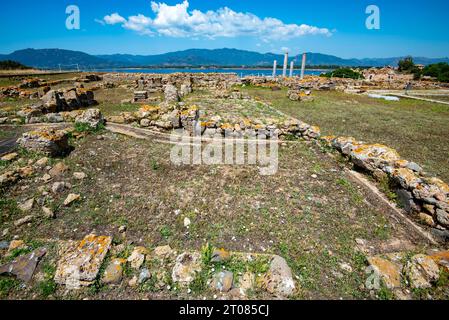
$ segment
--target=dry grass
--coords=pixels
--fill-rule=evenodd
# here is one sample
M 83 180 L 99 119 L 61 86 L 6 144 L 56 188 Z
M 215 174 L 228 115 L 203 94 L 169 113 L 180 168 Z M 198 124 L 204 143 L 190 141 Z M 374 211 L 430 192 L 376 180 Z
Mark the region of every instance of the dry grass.
M 364 280 L 364 257 L 355 250 L 355 238 L 364 238 L 375 246 L 392 238 L 408 239 L 408 231 L 393 221 L 389 221 L 380 210 L 364 201 L 366 195 L 350 182 L 336 162 L 305 143 L 294 143 L 280 149 L 278 174 L 271 176 L 260 176 L 256 166 L 176 166 L 170 162 L 170 145 L 107 134 L 104 140 L 97 140 L 94 135 L 75 143 L 75 151 L 64 160 L 71 170 L 46 185 L 38 179 L 23 181 L 4 195 L 5 199 L 19 202 L 32 197 L 57 210 L 56 220 L 35 219 L 32 226 L 14 227 L 13 222 L 23 216 L 6 208 L 2 209 L 4 225 L 11 228 L 10 234 L 18 234 L 25 239 L 77 239 L 91 232 L 112 235 L 119 239 L 118 226 L 127 225 L 127 239 L 150 247 L 167 244 L 180 250 L 201 248 L 206 242 L 235 251 L 267 252 L 281 255 L 287 259 L 302 288 L 299 298 L 366 298 L 369 293 L 360 287 Z M 54 181 L 65 181 L 72 183 L 72 189 L 58 195 L 44 196 L 40 190 L 48 190 Z M 69 192 L 82 194 L 82 201 L 67 208 L 61 204 Z M 71 177 L 75 171 L 84 171 L 89 177 L 81 182 Z M 350 263 L 355 273 L 346 273 L 340 269 L 340 263 Z M 193 222 L 187 230 L 182 223 L 186 216 Z M 36 206 L 32 213 L 40 215 L 40 207 Z
M 338 92 L 314 92 L 315 101 L 311 102 L 293 102 L 286 98 L 286 91 L 274 91 L 256 88 L 247 88 L 245 91 L 268 102 L 280 110 L 303 121 L 320 126 L 324 135 L 334 135 L 351 136 L 366 142 L 376 142 L 383 143 L 397 149 L 405 159 L 416 162 L 424 167 L 430 173 L 438 176 L 448 182 L 449 180 L 449 106 L 445 105 L 402 98 L 400 102 L 390 102 L 358 95 L 350 95 Z

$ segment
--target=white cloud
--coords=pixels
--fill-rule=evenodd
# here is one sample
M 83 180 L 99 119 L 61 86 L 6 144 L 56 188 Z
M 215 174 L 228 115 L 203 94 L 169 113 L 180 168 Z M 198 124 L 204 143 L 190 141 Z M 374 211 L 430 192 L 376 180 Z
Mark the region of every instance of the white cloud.
M 122 26 L 126 29 L 135 31 L 141 34 L 151 35 L 154 34 L 149 28 L 152 24 L 152 20 L 149 18 L 141 14 L 140 14 L 136 16 L 130 16 L 127 21 L 125 21 Z
M 120 23 L 122 23 L 126 22 L 126 19 L 121 16 L 117 13 L 113 13 L 113 14 L 105 16 L 104 18 L 104 22 L 107 24 L 112 25 Z
M 329 36 L 333 34 L 328 28 L 321 28 L 304 24 L 287 24 L 276 18 L 261 18 L 251 13 L 236 12 L 226 7 L 213 11 L 210 10 L 205 12 L 197 10 L 189 11 L 189 2 L 186 0 L 181 3 L 171 6 L 164 3 L 151 2 L 151 9 L 156 16 L 153 18 L 147 17 L 142 14 L 131 16 L 126 19 L 116 13 L 104 17 L 104 22 L 110 25 L 117 24 L 121 24 L 124 28 L 138 32 L 140 34 L 152 35 L 157 34 L 170 37 L 183 38 L 207 38 L 248 36 L 260 38 L 264 42 L 271 40 L 286 40 L 307 35 L 322 35 Z

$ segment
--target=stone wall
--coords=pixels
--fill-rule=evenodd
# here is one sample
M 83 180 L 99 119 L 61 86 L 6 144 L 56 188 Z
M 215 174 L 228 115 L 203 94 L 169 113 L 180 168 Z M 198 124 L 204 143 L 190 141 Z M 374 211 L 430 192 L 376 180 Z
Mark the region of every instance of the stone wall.
M 33 105 L 25 107 L 16 113 L 16 116 L 24 119 L 25 123 L 35 123 L 48 122 L 52 123 L 63 122 L 64 119 L 61 113 L 89 107 L 98 104 L 94 98 L 94 93 L 93 91 L 80 88 L 74 88 L 61 91 L 50 90 L 42 97 L 41 101 Z
M 296 77 L 290 78 L 283 78 L 279 77 L 275 79 L 264 77 L 255 77 L 254 76 L 242 78 L 242 84 L 264 87 L 274 87 L 281 86 L 296 90 L 303 89 L 326 90 L 333 90 L 344 91 L 349 89 L 362 91 L 373 89 L 381 89 L 404 90 L 408 82 L 411 82 L 414 89 L 433 89 L 448 88 L 449 85 L 443 83 L 431 81 L 414 81 L 406 77 L 396 76 L 392 79 L 380 77 L 370 80 L 371 79 L 360 80 L 337 78 L 328 78 L 316 76 L 307 76 L 302 80 Z
M 126 83 L 138 91 L 146 91 L 149 93 L 163 93 L 165 86 L 169 84 L 173 85 L 182 92 L 188 92 L 190 87 L 192 90 L 198 89 L 229 89 L 232 85 L 240 83 L 240 79 L 236 74 L 230 73 L 185 73 L 163 74 L 153 74 L 137 73 L 133 74 L 117 73 L 110 73 L 103 76 L 104 81 L 111 83 Z
M 320 130 L 317 126 L 312 126 L 292 118 L 285 120 L 272 120 L 266 123 L 246 118 L 235 119 L 233 123 L 224 121 L 220 116 L 212 115 L 204 116 L 205 112 L 201 111 L 197 105 L 188 106 L 181 102 L 175 106 L 168 107 L 164 106 L 153 106 L 147 105 L 143 106 L 136 112 L 124 112 L 117 116 L 112 116 L 105 118 L 109 122 L 123 124 L 133 124 L 144 128 L 148 128 L 165 131 L 167 132 L 174 129 L 184 129 L 193 134 L 204 136 L 208 138 L 217 137 L 224 137 L 251 138 L 258 136 L 265 136 L 268 138 L 275 136 L 282 138 L 288 136 L 293 136 L 303 138 L 308 140 L 320 137 Z
M 351 137 L 340 137 L 328 136 L 321 139 L 329 146 L 336 149 L 357 167 L 365 171 L 379 181 L 387 181 L 396 193 L 400 204 L 412 217 L 418 220 L 422 223 L 432 228 L 433 234 L 449 239 L 449 186 L 438 178 L 426 176 L 422 169 L 418 164 L 402 159 L 396 150 L 380 144 L 366 144 Z

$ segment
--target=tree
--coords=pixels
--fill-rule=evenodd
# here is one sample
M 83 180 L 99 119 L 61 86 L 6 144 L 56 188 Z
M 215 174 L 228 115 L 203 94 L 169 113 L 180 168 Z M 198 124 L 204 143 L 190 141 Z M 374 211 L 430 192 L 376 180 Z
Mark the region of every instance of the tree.
M 398 62 L 399 72 L 401 72 L 409 74 L 413 74 L 415 80 L 419 80 L 421 78 L 422 74 L 422 73 L 419 67 L 415 65 L 415 64 L 412 57 L 410 56 L 403 59 L 402 59 Z
M 363 79 L 364 78 L 362 74 L 349 68 L 339 68 L 335 70 L 321 75 L 322 77 L 326 77 L 328 78 L 333 77 L 342 78 L 361 79 Z
M 0 61 L 0 70 L 15 70 L 30 69 L 30 68 L 18 62 L 10 60 L 6 60 L 4 61 Z
M 399 71 L 401 72 L 405 72 L 412 73 L 412 72 L 415 68 L 416 67 L 412 57 L 410 56 L 400 60 L 398 63 Z
M 438 63 L 436 64 L 432 64 L 427 66 L 423 69 L 422 73 L 424 76 L 428 76 L 436 78 L 438 81 L 443 82 L 449 82 L 449 64 L 447 63 Z

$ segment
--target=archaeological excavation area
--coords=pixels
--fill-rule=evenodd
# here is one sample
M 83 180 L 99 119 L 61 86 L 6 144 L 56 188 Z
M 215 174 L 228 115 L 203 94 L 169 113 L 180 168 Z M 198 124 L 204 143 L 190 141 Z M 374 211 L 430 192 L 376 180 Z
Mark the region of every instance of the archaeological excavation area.
M 128 73 L 59 73 L 54 75 L 1 78 L 0 100 L 0 299 L 60 300 L 79 299 L 146 299 L 155 300 L 184 299 L 231 300 L 292 299 L 443 300 L 449 298 L 449 127 L 449 106 L 443 103 L 402 97 L 394 101 L 369 97 L 374 92 L 395 95 L 410 80 L 373 77 L 361 80 L 316 77 L 294 78 L 240 77 L 231 73 L 132 74 Z M 422 95 L 447 92 L 448 88 L 437 82 L 419 80 L 413 87 Z M 269 144 L 265 154 L 273 157 L 263 162 L 260 148 L 252 162 L 250 145 L 257 146 Z M 207 150 L 217 144 L 222 147 L 211 162 L 206 160 Z M 173 161 L 175 150 L 184 150 L 182 161 Z M 231 157 L 225 156 L 226 142 L 231 142 Z M 237 155 L 237 145 L 241 146 L 241 160 Z M 191 155 L 200 150 L 201 159 Z

